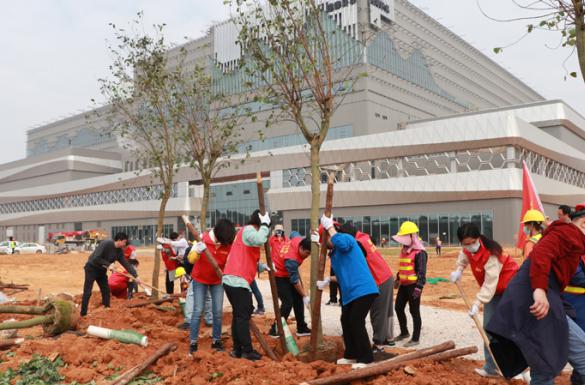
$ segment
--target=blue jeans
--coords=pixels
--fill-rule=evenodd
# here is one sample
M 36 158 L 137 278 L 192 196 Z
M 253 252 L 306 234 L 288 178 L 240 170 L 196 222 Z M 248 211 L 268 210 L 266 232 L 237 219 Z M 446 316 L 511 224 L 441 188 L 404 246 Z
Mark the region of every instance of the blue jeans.
M 196 343 L 198 340 L 201 318 L 201 314 L 203 311 L 207 293 L 211 293 L 212 311 L 213 316 L 212 337 L 213 342 L 221 340 L 223 303 L 224 291 L 222 284 L 212 285 L 203 284 L 194 280 L 192 281 L 194 302 L 192 318 L 190 324 L 190 339 L 191 343 Z
M 259 289 L 256 281 L 254 280 L 250 286 L 251 289 L 254 296 L 256 300 L 257 301 L 258 309 L 265 310 L 262 295 Z
M 499 303 L 501 299 L 501 295 L 495 295 L 490 302 L 484 305 L 483 324 L 484 330 L 487 325 L 494 314 Z M 487 373 L 492 374 L 496 374 L 497 370 L 496 366 L 487 346 L 484 345 L 484 353 L 485 363 L 483 368 Z
M 569 362 L 578 373 L 585 373 L 585 333 L 571 318 L 567 316 L 569 336 L 569 353 L 568 358 Z M 554 385 L 554 377 L 547 376 L 543 376 L 537 373 L 531 372 L 531 385 Z
M 189 324 L 191 321 L 193 310 L 194 301 L 193 296 L 193 286 L 191 281 L 188 288 L 185 303 L 185 323 Z M 208 291 L 206 296 L 204 308 L 204 317 L 206 325 L 211 325 L 213 321 L 213 317 L 211 307 L 211 296 Z

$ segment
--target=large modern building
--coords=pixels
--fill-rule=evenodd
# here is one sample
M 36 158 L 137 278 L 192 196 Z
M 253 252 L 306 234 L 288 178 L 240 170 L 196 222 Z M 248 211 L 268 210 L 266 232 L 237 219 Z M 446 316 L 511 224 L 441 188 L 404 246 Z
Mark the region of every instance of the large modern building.
M 438 235 L 447 243 L 456 243 L 455 230 L 464 220 L 479 223 L 485 233 L 507 244 L 513 243 L 521 208 L 522 160 L 527 162 L 548 214 L 553 216 L 557 204 L 581 202 L 585 189 L 585 119 L 561 101 L 545 101 L 538 93 L 406 0 L 341 0 L 325 2 L 333 28 L 345 33 L 333 35 L 360 55 L 348 59 L 368 75 L 355 83 L 334 115 L 331 129 L 321 155 L 322 169 L 336 169 L 334 216 L 351 221 L 378 241 L 396 232 L 401 221 L 409 219 L 418 223 L 424 241 L 432 242 Z M 142 165 L 123 150 L 119 138 L 103 136 L 95 125 L 88 125 L 87 112 L 28 131 L 27 158 L 0 166 L 0 235 L 9 231 L 22 241 L 44 241 L 48 232 L 102 228 L 110 232 L 125 230 L 139 243 L 153 242 L 161 189 Z M 212 184 L 210 224 L 223 216 L 241 224 L 257 206 L 255 173 L 263 172 L 270 206 L 287 228 L 307 234 L 310 200 L 308 149 L 293 124 L 273 125 L 264 131 L 264 141 L 256 139 L 257 123 L 246 126 L 246 145 L 253 149 L 243 166 L 223 169 Z M 206 36 L 185 45 L 191 61 L 208 61 L 221 91 L 235 94 L 245 92 L 244 77 L 238 67 L 241 53 L 235 43 L 237 29 L 228 21 L 214 26 Z M 180 214 L 198 215 L 202 193 L 198 173 L 184 166 L 176 176 L 174 192 L 167 208 L 166 231 L 181 229 Z M 270 105 L 251 105 L 261 114 Z

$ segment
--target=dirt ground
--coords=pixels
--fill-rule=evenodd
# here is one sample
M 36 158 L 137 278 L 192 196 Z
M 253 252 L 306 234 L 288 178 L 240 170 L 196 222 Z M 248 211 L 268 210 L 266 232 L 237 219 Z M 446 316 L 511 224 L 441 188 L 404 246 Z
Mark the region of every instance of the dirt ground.
M 69 332 L 55 338 L 42 338 L 40 326 L 20 333 L 28 338 L 21 346 L 0 353 L 0 372 L 13 368 L 36 353 L 48 356 L 58 354 L 67 365 L 60 370 L 68 383 L 74 381 L 83 384 L 94 380 L 101 383 L 137 364 L 166 342 L 177 342 L 178 349 L 161 359 L 150 369 L 163 379 L 163 384 L 202 384 L 206 383 L 225 384 L 297 384 L 305 380 L 329 376 L 350 369 L 325 362 L 301 363 L 288 354 L 282 362 L 275 363 L 264 357 L 256 363 L 230 358 L 227 353 L 215 353 L 210 348 L 210 328 L 203 327 L 199 350 L 192 359 L 188 357 L 188 332 L 180 330 L 176 327 L 182 320 L 178 304 L 174 303 L 176 311 L 161 311 L 152 306 L 127 309 L 128 301 L 112 298 L 112 308 L 106 309 L 99 306 L 99 294 L 94 292 L 90 306 L 90 314 L 80 322 L 78 334 Z M 28 255 L 0 256 L 0 280 L 6 283 L 29 283 L 31 288 L 27 291 L 9 295 L 29 305 L 36 301 L 39 288 L 43 297 L 51 293 L 67 292 L 75 295 L 79 304 L 83 281 L 83 266 L 87 259 L 88 254 L 68 254 L 64 255 Z M 473 369 L 481 364 L 472 360 L 457 359 L 446 363 L 421 363 L 413 365 L 414 376 L 401 370 L 354 384 L 504 384 L 504 381 L 484 380 L 473 374 Z M 117 329 L 132 329 L 149 336 L 149 346 L 145 348 L 139 346 L 122 344 L 116 341 L 99 339 L 82 335 L 90 324 Z M 457 290 L 450 282 L 427 286 L 423 296 L 424 304 L 464 310 L 461 299 L 457 297 Z M 428 277 L 447 277 L 455 264 L 455 254 L 451 252 L 442 257 L 429 257 Z M 149 278 L 153 267 L 153 259 L 149 250 L 141 250 L 139 272 L 144 279 Z M 231 314 L 224 314 L 223 340 L 228 350 L 232 347 L 229 333 Z M 464 278 L 464 285 L 470 297 L 477 291 L 477 285 L 468 271 Z M 267 331 L 272 320 L 270 315 L 254 318 L 262 331 Z M 387 255 L 394 272 L 398 265 L 396 256 Z M 300 347 L 308 343 L 309 337 L 296 338 Z M 309 263 L 303 266 L 303 277 L 308 278 Z M 340 337 L 330 337 L 339 347 L 343 346 Z M 268 339 L 273 348 L 277 348 L 277 340 Z M 568 384 L 567 377 L 563 377 L 557 384 Z M 7 315 L 0 315 L 0 321 L 11 318 Z M 391 249 L 384 254 L 396 254 Z M 162 273 L 159 280 L 164 287 Z M 16 316 L 22 320 L 26 316 Z M 387 350 L 396 353 L 400 351 Z

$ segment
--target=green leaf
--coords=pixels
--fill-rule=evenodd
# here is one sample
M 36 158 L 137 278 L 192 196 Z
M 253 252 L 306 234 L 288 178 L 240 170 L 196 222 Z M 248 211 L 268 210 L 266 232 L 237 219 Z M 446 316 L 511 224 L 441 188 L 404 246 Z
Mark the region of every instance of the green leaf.
M 495 47 L 494 49 L 493 47 L 493 52 L 496 54 L 498 54 L 502 52 L 503 50 L 503 48 L 499 47 Z
M 578 77 L 577 76 L 577 73 L 575 72 L 571 72 L 569 75 L 574 78 Z

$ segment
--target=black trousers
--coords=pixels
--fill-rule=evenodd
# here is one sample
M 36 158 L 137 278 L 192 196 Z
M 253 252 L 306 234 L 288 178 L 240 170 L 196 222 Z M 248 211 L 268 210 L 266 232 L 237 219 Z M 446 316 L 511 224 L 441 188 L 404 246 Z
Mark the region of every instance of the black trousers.
M 108 283 L 107 270 L 102 268 L 98 268 L 87 263 L 84 267 L 85 275 L 81 311 L 81 316 L 87 315 L 89 301 L 92 294 L 93 283 L 97 281 L 102 297 L 102 304 L 106 307 L 110 307 L 110 291 Z
M 413 328 L 412 341 L 419 341 L 422 322 L 420 314 L 420 297 L 414 299 L 412 295 L 416 285 L 412 285 L 400 286 L 396 297 L 395 306 L 396 315 L 398 319 L 400 327 L 400 334 L 403 335 L 408 334 L 407 320 L 405 312 L 406 305 L 408 302 L 410 313 L 413 319 Z
M 276 283 L 278 296 L 281 301 L 280 310 L 280 315 L 287 320 L 290 314 L 292 309 L 294 309 L 297 327 L 297 329 L 303 329 L 307 327 L 304 317 L 304 305 L 302 297 L 291 283 L 289 278 L 276 277 Z
M 345 347 L 344 358 L 349 359 L 354 359 L 359 363 L 371 363 L 374 359 L 372 349 L 366 328 L 365 321 L 372 304 L 376 298 L 378 294 L 370 294 L 356 299 L 346 305 L 342 306 L 341 321 L 343 337 Z
M 330 292 L 330 302 L 337 302 L 342 302 L 342 298 L 341 291 L 337 282 L 336 282 L 331 281 L 329 286 Z M 330 271 L 330 276 L 335 276 L 335 273 L 331 266 Z M 339 301 L 338 300 L 337 295 L 338 297 L 338 289 L 339 291 Z
M 169 274 L 168 270 L 165 270 L 165 283 L 166 293 L 169 294 L 173 294 L 174 292 L 174 280 L 170 280 L 169 278 Z
M 247 353 L 253 350 L 249 326 L 249 324 L 253 310 L 252 297 L 252 293 L 247 289 L 239 287 L 233 287 L 228 285 L 224 285 L 225 293 L 232 307 L 232 330 L 233 350 L 240 352 Z

